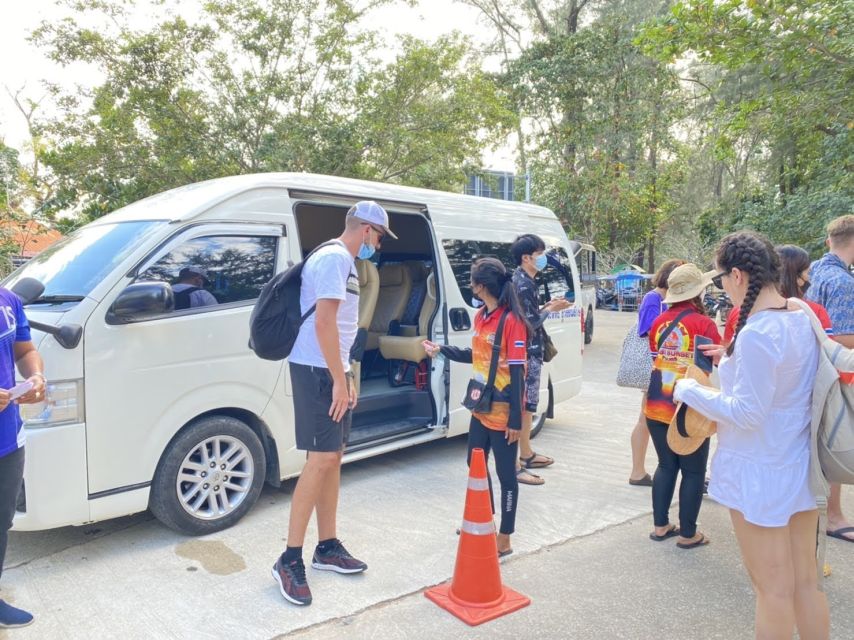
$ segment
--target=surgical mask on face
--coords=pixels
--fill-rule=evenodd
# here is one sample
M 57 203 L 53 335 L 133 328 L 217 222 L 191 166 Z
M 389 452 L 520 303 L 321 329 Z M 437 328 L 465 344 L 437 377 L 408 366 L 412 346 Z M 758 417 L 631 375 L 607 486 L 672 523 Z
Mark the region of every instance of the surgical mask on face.
M 375 247 L 363 242 L 359 250 L 357 257 L 362 260 L 366 260 L 370 259 L 374 255 L 376 251 Z
M 475 308 L 479 308 L 483 306 L 484 304 L 482 300 L 476 296 L 472 297 L 471 305 Z
M 547 264 L 547 258 L 545 254 L 541 254 L 534 259 L 534 265 L 537 271 L 542 271 L 546 268 Z

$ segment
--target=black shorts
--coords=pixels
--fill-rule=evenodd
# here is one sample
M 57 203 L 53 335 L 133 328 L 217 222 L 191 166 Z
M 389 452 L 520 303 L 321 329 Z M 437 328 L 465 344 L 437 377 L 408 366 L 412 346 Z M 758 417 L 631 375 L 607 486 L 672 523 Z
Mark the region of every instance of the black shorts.
M 294 404 L 296 446 L 299 450 L 319 452 L 335 452 L 342 451 L 349 437 L 352 421 L 352 411 L 348 410 L 340 422 L 335 422 L 329 415 L 332 398 L 333 381 L 329 370 L 325 368 L 289 363 Z

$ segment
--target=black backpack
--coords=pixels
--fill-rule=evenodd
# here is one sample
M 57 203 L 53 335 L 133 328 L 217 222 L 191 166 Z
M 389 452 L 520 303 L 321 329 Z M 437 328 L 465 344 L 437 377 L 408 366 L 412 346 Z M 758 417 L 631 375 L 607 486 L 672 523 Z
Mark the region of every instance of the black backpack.
M 188 288 L 178 292 L 174 292 L 174 309 L 177 310 L 187 309 L 191 307 L 191 295 L 192 293 L 201 289 L 200 287 L 188 287 Z
M 312 306 L 305 314 L 301 314 L 300 295 L 302 270 L 309 258 L 320 249 L 338 242 L 330 241 L 317 247 L 301 262 L 276 275 L 263 287 L 250 317 L 250 337 L 249 346 L 258 357 L 266 360 L 279 361 L 289 357 L 303 322 L 315 311 L 316 305 Z

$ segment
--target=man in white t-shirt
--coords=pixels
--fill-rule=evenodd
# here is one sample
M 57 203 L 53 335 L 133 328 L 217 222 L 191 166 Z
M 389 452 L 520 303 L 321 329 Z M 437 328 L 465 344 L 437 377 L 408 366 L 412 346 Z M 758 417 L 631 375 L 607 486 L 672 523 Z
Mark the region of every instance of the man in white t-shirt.
M 272 571 L 286 600 L 299 605 L 309 605 L 312 599 L 306 578 L 301 549 L 312 512 L 316 510 L 319 541 L 312 558 L 312 568 L 347 574 L 364 572 L 368 565 L 352 557 L 337 538 L 336 521 L 342 455 L 349 433 L 357 398 L 350 374 L 349 354 L 357 333 L 359 286 L 354 258 L 370 259 L 385 237 L 397 238 L 390 232 L 387 212 L 374 201 L 360 201 L 348 211 L 343 234 L 331 244 L 316 251 L 303 266 L 300 301 L 303 316 L 312 311 L 303 323 L 289 358 L 289 367 L 294 399 L 296 444 L 298 449 L 307 451 L 307 461 L 299 478 L 292 499 L 286 550 L 277 560 Z

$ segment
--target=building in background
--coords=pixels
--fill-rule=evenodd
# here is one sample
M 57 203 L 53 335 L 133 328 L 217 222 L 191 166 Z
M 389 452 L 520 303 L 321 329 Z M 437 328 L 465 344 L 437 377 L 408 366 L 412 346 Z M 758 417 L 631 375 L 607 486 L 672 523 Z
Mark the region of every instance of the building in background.
M 469 174 L 464 192 L 467 195 L 471 195 L 511 201 L 530 201 L 530 174 L 518 176 L 513 173 L 487 170 L 471 175 Z
M 63 234 L 31 219 L 24 222 L 19 222 L 15 220 L 6 220 L 0 221 L 0 227 L 2 227 L 2 234 L 7 244 L 13 246 L 12 252 L 6 254 L 11 261 L 11 267 L 16 268 L 53 244 L 61 238 Z M 0 265 L 0 272 L 7 271 Z

